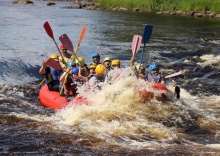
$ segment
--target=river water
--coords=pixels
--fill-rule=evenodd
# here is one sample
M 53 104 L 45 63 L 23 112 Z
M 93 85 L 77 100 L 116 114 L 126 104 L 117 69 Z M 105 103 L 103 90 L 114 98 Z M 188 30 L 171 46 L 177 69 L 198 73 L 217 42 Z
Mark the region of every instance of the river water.
M 0 138 L 0 155 L 7 155 L 207 155 L 220 155 L 220 100 L 219 91 L 220 65 L 220 19 L 209 19 L 161 15 L 157 15 L 149 13 L 133 12 L 118 12 L 89 10 L 67 9 L 61 7 L 74 5 L 69 2 L 59 2 L 54 6 L 46 6 L 47 1 L 34 1 L 34 5 L 16 5 L 7 0 L 0 0 L 0 7 L 1 11 L 0 18 L 0 28 L 1 32 L 0 43 L 0 50 L 1 54 L 0 61 L 1 66 L 0 75 Z M 181 89 L 181 96 L 179 100 L 171 95 L 169 100 L 162 101 L 155 99 L 149 102 L 141 100 L 136 95 L 133 89 L 136 83 L 132 77 L 125 76 L 123 80 L 105 88 L 96 94 L 87 92 L 91 106 L 69 107 L 56 111 L 48 109 L 40 105 L 37 98 L 40 87 L 36 87 L 43 78 L 38 72 L 42 61 L 55 52 L 59 54 L 52 39 L 45 32 L 43 25 L 48 20 L 54 32 L 55 41 L 60 45 L 59 36 L 66 33 L 76 47 L 81 30 L 86 24 L 87 30 L 77 55 L 84 57 L 88 64 L 92 62 L 91 55 L 98 45 L 104 56 L 121 59 L 122 67 L 126 70 L 132 55 L 131 48 L 132 39 L 134 34 L 142 35 L 144 30 L 144 24 L 153 24 L 153 33 L 145 49 L 143 62 L 146 66 L 153 62 L 158 64 L 164 76 L 181 70 L 185 72 L 183 76 L 167 79 L 167 85 L 179 85 Z M 139 62 L 142 48 L 135 56 L 135 61 Z

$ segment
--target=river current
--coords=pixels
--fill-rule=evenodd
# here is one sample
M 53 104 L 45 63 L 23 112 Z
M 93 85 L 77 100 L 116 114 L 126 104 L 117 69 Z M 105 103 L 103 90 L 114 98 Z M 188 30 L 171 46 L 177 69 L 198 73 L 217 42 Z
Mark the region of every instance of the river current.
M 1 11 L 0 18 L 0 28 L 1 32 L 0 43 L 0 63 L 1 67 L 0 74 L 0 155 L 207 155 L 220 155 L 220 91 L 219 87 L 220 69 L 220 19 L 214 19 L 196 18 L 156 14 L 141 12 L 118 12 L 95 10 L 64 9 L 63 6 L 73 6 L 72 2 L 58 2 L 53 6 L 46 6 L 46 1 L 35 0 L 33 5 L 12 4 L 12 1 L 0 0 L 0 7 Z M 38 72 L 42 62 L 54 53 L 59 54 L 53 41 L 45 32 L 43 24 L 47 21 L 51 24 L 56 43 L 60 45 L 59 36 L 66 33 L 70 38 L 75 48 L 83 26 L 87 26 L 86 34 L 79 48 L 78 55 L 84 57 L 88 65 L 92 62 L 91 54 L 99 47 L 104 57 L 117 58 L 121 60 L 124 73 L 124 79 L 110 86 L 104 88 L 99 93 L 85 93 L 92 105 L 75 107 L 71 106 L 56 111 L 43 107 L 38 100 L 39 84 L 43 78 Z M 145 48 L 143 63 L 147 66 L 151 63 L 157 63 L 164 76 L 183 70 L 183 75 L 167 79 L 167 86 L 181 86 L 181 98 L 177 99 L 171 94 L 169 100 L 162 101 L 155 99 L 150 102 L 140 100 L 133 91 L 137 80 L 127 76 L 132 55 L 131 46 L 133 35 L 142 35 L 146 24 L 153 24 L 153 31 L 151 37 Z M 139 62 L 143 45 L 140 50 L 135 56 L 135 63 Z

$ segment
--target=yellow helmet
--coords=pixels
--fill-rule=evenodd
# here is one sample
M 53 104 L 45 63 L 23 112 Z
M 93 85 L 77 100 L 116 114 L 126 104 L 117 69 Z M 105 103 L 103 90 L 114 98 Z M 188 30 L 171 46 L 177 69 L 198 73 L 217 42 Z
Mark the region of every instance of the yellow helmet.
M 99 76 L 103 76 L 104 75 L 106 71 L 106 67 L 104 65 L 100 64 L 98 64 L 95 69 L 96 75 Z
M 116 59 L 114 61 L 113 59 L 111 63 L 114 67 L 114 65 L 120 66 L 120 60 Z
M 84 66 L 85 62 L 84 58 L 80 57 L 77 59 L 76 58 L 76 63 L 79 63 L 80 61 L 81 66 Z
M 146 67 L 142 64 L 137 64 L 136 67 L 137 70 L 141 70 Z
M 54 59 L 58 59 L 58 55 L 57 54 L 53 54 L 49 56 L 51 57 L 50 58 Z
M 109 61 L 111 62 L 111 59 L 108 57 L 107 56 L 104 60 L 104 62 Z
M 96 67 L 96 65 L 94 64 L 90 64 L 89 69 L 95 69 Z

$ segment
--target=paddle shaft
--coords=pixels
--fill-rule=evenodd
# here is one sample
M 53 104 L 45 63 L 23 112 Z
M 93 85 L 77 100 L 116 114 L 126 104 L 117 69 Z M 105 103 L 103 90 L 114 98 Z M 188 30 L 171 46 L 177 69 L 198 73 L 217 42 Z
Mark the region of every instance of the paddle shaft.
M 142 50 L 141 59 L 140 60 L 140 64 L 142 64 L 143 57 L 145 48 L 145 44 Z
M 41 86 L 46 80 L 46 78 L 44 78 L 39 84 L 38 86 Z
M 67 63 L 64 59 L 64 58 L 61 52 L 60 51 L 60 50 L 54 38 L 53 40 L 54 42 L 57 48 L 57 49 L 59 52 L 62 59 L 62 61 L 65 65 Z

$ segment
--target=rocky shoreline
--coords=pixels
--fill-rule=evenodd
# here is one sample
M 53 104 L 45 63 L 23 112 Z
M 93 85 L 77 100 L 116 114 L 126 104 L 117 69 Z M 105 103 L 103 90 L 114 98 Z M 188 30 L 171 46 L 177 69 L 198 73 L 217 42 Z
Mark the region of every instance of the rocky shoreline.
M 99 4 L 97 3 L 95 3 L 91 0 L 82 1 L 76 0 L 68 0 L 70 1 L 68 2 L 72 1 L 74 5 L 72 6 L 67 6 L 63 8 L 74 9 L 78 9 L 95 10 L 103 10 L 120 11 L 126 11 L 143 12 L 151 12 L 151 10 L 135 8 L 134 9 L 130 9 L 121 7 L 111 8 L 101 8 Z M 183 11 L 164 11 L 160 12 L 154 12 L 157 14 L 177 15 L 182 16 L 187 16 L 199 18 L 219 18 L 220 20 L 220 14 L 216 14 L 212 11 L 204 11 L 206 12 L 200 11 L 187 11 L 189 12 Z M 13 3 L 16 4 L 32 4 L 34 3 L 30 0 L 13 0 Z M 47 5 L 49 6 L 51 5 L 55 5 L 57 4 L 53 1 L 48 1 Z

